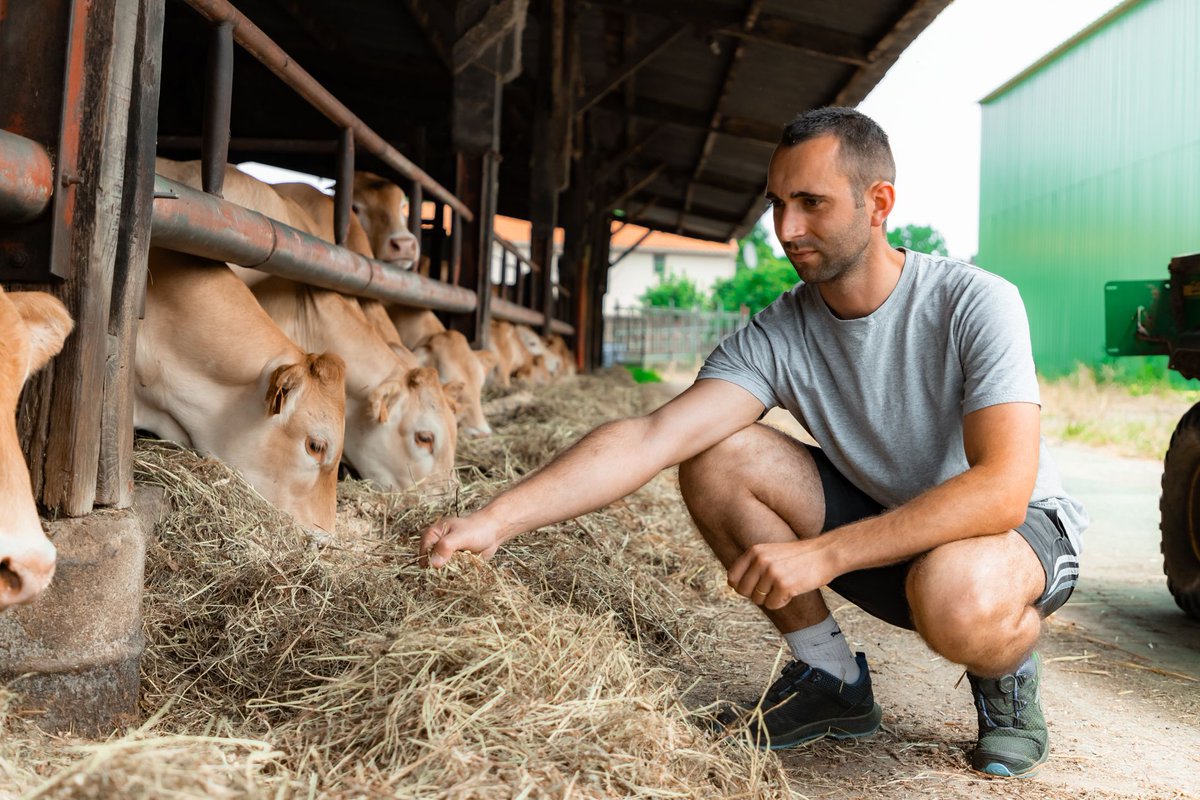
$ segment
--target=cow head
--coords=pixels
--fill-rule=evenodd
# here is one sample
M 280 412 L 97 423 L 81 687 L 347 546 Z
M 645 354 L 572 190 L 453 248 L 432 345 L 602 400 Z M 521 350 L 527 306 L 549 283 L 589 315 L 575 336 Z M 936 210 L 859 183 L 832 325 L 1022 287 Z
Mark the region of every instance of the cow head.
M 530 354 L 535 357 L 541 356 L 548 376 L 551 377 L 559 373 L 561 365 L 561 358 L 559 354 L 548 346 L 545 340 L 530 327 L 523 325 L 516 325 L 515 330 L 521 343 Z
M 420 260 L 420 243 L 408 228 L 409 205 L 407 196 L 399 186 L 373 173 L 360 171 L 355 173 L 353 200 L 353 208 L 361 224 L 376 259 L 387 262 L 409 262 L 414 267 Z
M 49 583 L 55 571 L 56 550 L 43 532 L 33 496 L 28 470 L 20 448 L 15 421 L 15 413 L 19 395 L 25 380 L 58 352 L 74 323 L 62 303 L 50 295 L 41 292 L 5 293 L 0 289 L 0 510 L 0 609 L 33 600 Z
M 549 350 L 557 355 L 559 360 L 558 367 L 554 374 L 559 376 L 574 375 L 576 371 L 576 367 L 573 353 L 562 337 L 557 334 L 551 334 L 547 339 L 547 346 Z
M 547 368 L 545 357 L 541 355 L 534 355 L 514 373 L 517 380 L 534 385 L 544 385 L 550 382 L 550 374 Z
M 429 336 L 413 353 L 421 364 L 436 369 L 440 380 L 445 384 L 462 384 L 462 390 L 457 405 L 458 409 L 457 418 L 462 427 L 462 432 L 470 438 L 489 437 L 493 433 L 483 413 L 481 401 L 482 388 L 487 374 L 496 365 L 495 354 L 488 351 L 472 351 L 465 336 L 460 331 L 448 330 Z
M 303 525 L 332 532 L 335 526 L 337 469 L 343 450 L 345 423 L 345 363 L 334 354 L 305 354 L 303 361 L 270 368 L 265 373 L 265 440 L 248 444 L 259 449 L 258 458 L 236 460 L 250 483 L 269 501 L 294 517 Z
M 362 477 L 390 489 L 404 490 L 420 484 L 439 490 L 454 481 L 453 469 L 457 443 L 456 408 L 462 385 L 454 382 L 443 387 L 435 370 L 424 367 L 407 368 L 400 366 L 385 380 L 370 391 L 365 411 L 366 419 L 354 420 L 356 440 L 352 465 Z

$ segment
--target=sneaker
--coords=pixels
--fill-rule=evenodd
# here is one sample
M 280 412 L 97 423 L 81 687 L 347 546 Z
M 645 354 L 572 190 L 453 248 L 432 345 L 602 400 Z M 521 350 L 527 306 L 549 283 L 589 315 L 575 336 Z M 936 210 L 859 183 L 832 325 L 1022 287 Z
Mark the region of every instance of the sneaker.
M 1007 777 L 1023 777 L 1032 774 L 1048 757 L 1048 733 L 1040 702 L 1041 658 L 1035 652 L 1011 674 L 995 678 L 983 678 L 968 674 L 978 714 L 979 728 L 978 744 L 972 758 L 972 767 L 976 770 L 991 775 Z
M 865 736 L 874 733 L 880 727 L 881 707 L 874 702 L 870 677 L 865 655 L 860 652 L 855 656 L 861 672 L 857 683 L 849 684 L 820 669 L 796 660 L 784 667 L 781 675 L 771 686 L 760 704 L 743 704 L 725 709 L 717 718 L 726 730 L 738 724 L 744 724 L 752 742 L 759 748 L 776 750 L 794 747 L 824 737 L 841 739 Z

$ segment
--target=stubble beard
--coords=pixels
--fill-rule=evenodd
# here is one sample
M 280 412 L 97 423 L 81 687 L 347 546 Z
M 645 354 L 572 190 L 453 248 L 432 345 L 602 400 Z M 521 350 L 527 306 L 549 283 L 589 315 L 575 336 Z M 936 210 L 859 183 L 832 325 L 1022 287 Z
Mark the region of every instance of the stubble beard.
M 815 243 L 801 243 L 799 249 L 810 249 L 814 250 L 807 263 L 799 262 L 785 247 L 785 253 L 802 282 L 816 284 L 833 282 L 855 272 L 866 260 L 866 252 L 869 246 L 871 230 L 869 224 L 863 225 L 866 214 L 865 207 L 846 228 L 828 239 L 823 247 Z

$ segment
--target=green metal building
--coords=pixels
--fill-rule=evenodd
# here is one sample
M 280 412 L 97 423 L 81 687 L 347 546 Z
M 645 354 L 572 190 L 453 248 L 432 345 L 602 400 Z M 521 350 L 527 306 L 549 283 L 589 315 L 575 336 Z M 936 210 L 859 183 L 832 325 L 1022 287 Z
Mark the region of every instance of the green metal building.
M 1167 263 L 1173 256 L 1200 251 L 1200 0 L 1133 0 L 1122 4 L 982 100 L 982 131 L 979 265 L 1012 280 L 1019 287 L 1029 313 L 1035 358 L 1040 372 L 1053 377 L 1072 371 L 1078 363 L 1094 365 L 1107 359 L 1104 346 L 1104 285 L 1105 281 L 1167 277 Z

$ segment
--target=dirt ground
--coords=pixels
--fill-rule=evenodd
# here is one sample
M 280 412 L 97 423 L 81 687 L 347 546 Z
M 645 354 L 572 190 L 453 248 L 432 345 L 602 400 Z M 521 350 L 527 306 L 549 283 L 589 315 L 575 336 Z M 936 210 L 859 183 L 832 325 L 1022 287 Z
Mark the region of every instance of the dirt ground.
M 1094 519 L 1085 539 L 1081 580 L 1070 602 L 1046 622 L 1039 650 L 1045 662 L 1043 700 L 1051 735 L 1052 757 L 1032 779 L 989 779 L 966 768 L 977 728 L 969 690 L 961 669 L 930 652 L 916 635 L 873 619 L 832 593 L 827 600 L 855 649 L 864 650 L 871 664 L 876 696 L 884 711 L 883 728 L 876 736 L 853 742 L 823 742 L 781 754 L 803 796 L 813 798 L 1003 797 L 1026 798 L 1200 798 L 1200 623 L 1189 620 L 1173 604 L 1162 573 L 1156 521 L 1161 462 L 1119 456 L 1094 447 L 1051 444 L 1068 490 L 1084 502 Z M 749 606 L 723 620 L 732 638 L 745 644 L 714 685 L 726 696 L 754 697 L 784 661 L 774 629 Z M 776 409 L 767 420 L 794 433 L 803 433 L 790 417 Z

